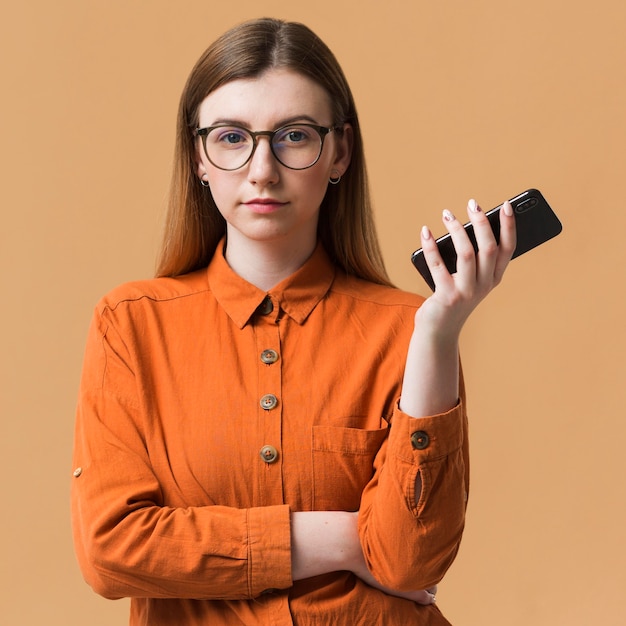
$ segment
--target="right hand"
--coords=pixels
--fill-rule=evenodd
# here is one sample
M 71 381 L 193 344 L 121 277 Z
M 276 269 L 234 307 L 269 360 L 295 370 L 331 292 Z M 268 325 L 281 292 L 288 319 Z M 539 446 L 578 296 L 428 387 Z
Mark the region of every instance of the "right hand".
M 424 590 L 420 590 L 404 592 L 390 589 L 382 585 L 372 576 L 367 567 L 363 558 L 361 563 L 351 569 L 354 574 L 364 582 L 370 586 L 390 595 L 406 599 L 417 603 L 421 605 L 429 605 L 435 603 L 436 597 L 437 586 Z
M 357 527 L 358 519 L 358 511 L 351 514 L 354 527 L 353 543 L 350 561 L 350 569 L 357 577 L 370 586 L 390 595 L 406 599 L 417 603 L 421 605 L 429 605 L 435 603 L 436 597 L 437 585 L 425 590 L 406 591 L 406 592 L 391 589 L 384 586 L 376 580 L 367 567 L 360 544 Z

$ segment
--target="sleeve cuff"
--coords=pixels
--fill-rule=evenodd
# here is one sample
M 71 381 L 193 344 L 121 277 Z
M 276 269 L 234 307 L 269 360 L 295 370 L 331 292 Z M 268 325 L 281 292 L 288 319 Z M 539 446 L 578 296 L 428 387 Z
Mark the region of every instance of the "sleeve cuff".
M 460 449 L 463 445 L 465 413 L 462 399 L 453 409 L 441 414 L 419 418 L 414 418 L 400 410 L 397 401 L 391 421 L 392 426 L 389 437 L 389 443 L 390 453 L 408 462 L 416 464 L 443 458 Z
M 253 508 L 248 510 L 248 531 L 249 587 L 251 597 L 256 597 L 265 592 L 276 589 L 284 589 L 292 587 L 290 510 L 288 505 Z

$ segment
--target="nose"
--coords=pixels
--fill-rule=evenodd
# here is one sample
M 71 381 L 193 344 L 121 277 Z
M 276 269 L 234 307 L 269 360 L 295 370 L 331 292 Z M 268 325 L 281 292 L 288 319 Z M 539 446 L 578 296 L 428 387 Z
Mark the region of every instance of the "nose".
M 248 165 L 248 178 L 250 182 L 262 185 L 273 184 L 279 181 L 279 164 L 274 155 L 271 149 L 270 136 L 257 136 L 255 148 Z

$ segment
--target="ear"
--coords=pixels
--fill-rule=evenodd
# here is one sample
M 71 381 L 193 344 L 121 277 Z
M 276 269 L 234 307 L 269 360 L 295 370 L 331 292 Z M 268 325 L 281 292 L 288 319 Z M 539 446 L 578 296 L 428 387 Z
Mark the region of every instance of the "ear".
M 353 127 L 347 123 L 343 125 L 343 131 L 336 141 L 336 153 L 332 168 L 333 169 L 338 171 L 340 175 L 343 175 L 347 170 L 351 160 L 353 145 Z
M 196 143 L 195 151 L 196 173 L 200 180 L 208 180 L 208 173 L 202 157 L 202 154 L 199 140 Z

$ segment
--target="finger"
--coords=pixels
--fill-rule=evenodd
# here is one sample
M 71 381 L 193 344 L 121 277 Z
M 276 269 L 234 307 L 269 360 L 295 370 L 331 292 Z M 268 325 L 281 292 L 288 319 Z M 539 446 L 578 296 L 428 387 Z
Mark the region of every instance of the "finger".
M 468 203 L 467 211 L 472 224 L 477 245 L 477 278 L 480 283 L 490 286 L 493 282 L 493 278 L 499 252 L 498 244 L 488 219 L 476 201 L 472 199 Z
M 454 282 L 462 289 L 473 289 L 476 281 L 476 255 L 474 247 L 468 235 L 466 230 L 457 218 L 448 210 L 443 210 L 443 221 L 451 237 L 457 256 L 457 277 Z
M 433 603 L 437 602 L 436 601 L 436 594 L 438 589 L 437 585 L 432 586 L 434 587 L 429 587 L 426 591 L 431 594 L 432 602 Z
M 418 592 L 417 592 L 414 598 L 415 602 L 422 605 L 428 605 L 432 604 L 436 602 L 436 598 L 434 594 L 427 590 L 423 590 Z
M 501 281 L 502 277 L 515 250 L 517 242 L 515 217 L 511 203 L 507 200 L 502 206 L 500 213 L 500 239 L 499 252 L 494 271 L 494 278 L 497 283 Z
M 435 240 L 430 230 L 427 226 L 423 226 L 421 233 L 421 242 L 425 260 L 431 273 L 432 278 L 435 285 L 435 291 L 439 287 L 443 287 L 452 280 L 449 272 L 442 258 Z

